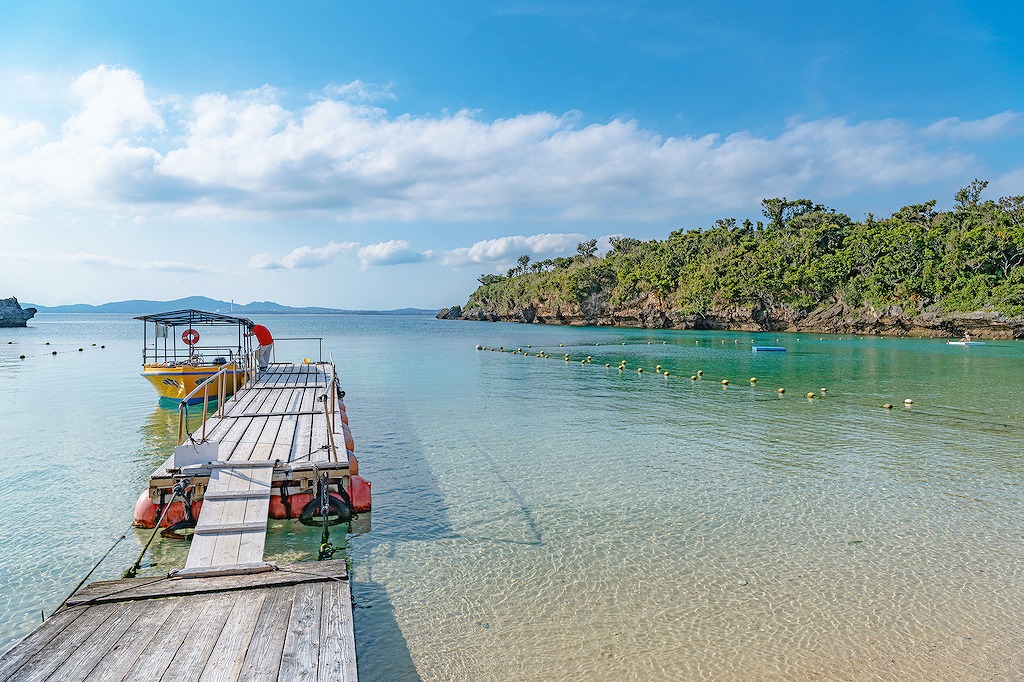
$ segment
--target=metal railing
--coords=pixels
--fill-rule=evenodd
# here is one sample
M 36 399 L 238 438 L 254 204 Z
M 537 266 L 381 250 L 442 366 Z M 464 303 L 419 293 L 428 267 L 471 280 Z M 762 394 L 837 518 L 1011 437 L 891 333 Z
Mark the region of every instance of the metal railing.
M 227 393 L 227 383 L 229 376 L 234 385 L 230 395 L 235 394 L 252 379 L 258 376 L 258 363 L 255 358 L 255 352 L 248 356 L 244 356 L 240 367 L 235 363 L 228 363 L 185 396 L 179 403 L 178 436 L 177 443 L 181 446 L 185 441 L 187 435 L 191 440 L 192 434 L 187 430 L 188 408 L 189 403 L 201 390 L 203 394 L 203 406 L 200 442 L 206 442 L 206 425 L 209 414 L 210 390 L 211 385 L 216 383 L 217 416 L 223 417 Z M 237 375 L 241 370 L 241 378 Z
M 332 358 L 329 363 L 322 364 L 329 365 L 331 373 L 330 380 L 327 385 L 327 391 L 321 398 L 324 406 L 325 420 L 328 427 L 328 441 L 332 461 L 336 462 L 340 461 L 338 455 L 336 444 L 334 436 L 336 425 L 338 401 L 339 394 L 336 369 Z
M 272 352 L 272 358 L 275 363 L 276 361 L 276 354 L 277 342 L 282 341 L 318 341 L 318 362 L 323 362 L 323 337 L 275 337 Z

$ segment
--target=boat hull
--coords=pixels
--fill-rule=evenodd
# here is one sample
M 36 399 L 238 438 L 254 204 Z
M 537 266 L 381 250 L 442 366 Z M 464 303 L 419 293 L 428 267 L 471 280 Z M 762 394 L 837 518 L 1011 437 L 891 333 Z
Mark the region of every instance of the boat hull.
M 153 386 L 160 398 L 170 401 L 179 402 L 195 389 L 205 383 L 225 366 L 200 367 L 186 366 L 167 367 L 156 364 L 144 366 L 142 376 Z M 244 370 L 235 368 L 225 375 L 225 395 L 232 395 L 244 382 Z M 209 398 L 215 400 L 217 396 L 217 387 L 215 382 L 210 385 Z M 204 399 L 203 393 L 199 393 L 188 402 L 199 403 Z

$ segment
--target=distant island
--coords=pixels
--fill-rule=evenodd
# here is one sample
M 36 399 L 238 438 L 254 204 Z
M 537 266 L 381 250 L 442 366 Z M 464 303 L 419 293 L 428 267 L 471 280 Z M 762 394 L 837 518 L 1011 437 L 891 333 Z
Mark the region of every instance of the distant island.
M 433 309 L 405 308 L 390 310 L 349 310 L 319 307 L 291 307 L 268 301 L 241 304 L 223 301 L 201 296 L 191 296 L 170 301 L 132 300 L 106 303 L 101 305 L 75 304 L 55 306 L 44 306 L 36 304 L 32 306 L 40 313 L 75 313 L 144 315 L 182 309 L 197 309 L 228 314 L 248 315 L 253 314 L 331 314 L 364 315 L 434 315 L 437 311 Z
M 707 229 L 677 230 L 664 240 L 611 239 L 611 251 L 598 257 L 595 239 L 580 243 L 574 256 L 533 262 L 525 255 L 504 274 L 485 274 L 467 303 L 440 311 L 438 318 L 552 324 L 625 326 L 643 328 L 706 329 L 932 336 L 959 336 L 965 331 L 982 338 L 1024 338 L 1024 196 L 1003 197 L 996 201 L 980 199 L 988 182 L 976 180 L 956 193 L 952 211 L 935 211 L 936 200 L 905 206 L 885 219 L 869 214 L 863 222 L 806 199 L 773 198 L 762 201 L 764 221 L 721 219 Z

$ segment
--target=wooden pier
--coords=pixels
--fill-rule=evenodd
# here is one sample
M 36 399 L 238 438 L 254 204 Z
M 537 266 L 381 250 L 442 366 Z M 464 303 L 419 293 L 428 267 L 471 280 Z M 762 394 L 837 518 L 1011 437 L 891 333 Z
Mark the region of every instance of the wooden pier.
M 94 583 L 79 590 L 44 624 L 0 658 L 0 680 L 115 680 L 168 679 L 226 681 L 247 680 L 357 680 L 350 590 L 345 561 L 326 561 L 278 566 L 263 561 L 266 527 L 274 490 L 281 499 L 309 499 L 318 482 L 350 487 L 355 462 L 343 406 L 330 363 L 274 364 L 228 400 L 221 400 L 215 413 L 150 477 L 150 497 L 164 510 L 171 501 L 169 491 L 176 481 L 186 480 L 196 500 L 203 500 L 185 567 L 158 578 L 136 578 Z M 195 461 L 184 465 L 182 457 L 192 447 Z
M 21 682 L 48 680 L 56 682 L 166 680 L 239 681 L 357 680 L 350 591 L 344 560 L 285 565 L 260 573 L 200 578 L 141 578 L 94 583 L 77 592 L 68 603 L 18 645 L 0 657 L 0 679 Z

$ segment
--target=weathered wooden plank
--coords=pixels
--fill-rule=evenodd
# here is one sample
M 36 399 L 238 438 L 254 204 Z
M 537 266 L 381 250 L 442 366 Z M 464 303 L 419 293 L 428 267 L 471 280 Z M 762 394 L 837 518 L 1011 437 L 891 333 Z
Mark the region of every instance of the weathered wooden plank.
M 217 536 L 213 534 L 203 535 L 202 529 L 219 527 L 231 521 L 226 517 L 229 511 L 229 502 L 214 500 L 208 504 L 204 502 L 196 527 L 196 532 L 192 540 L 186 562 L 186 568 L 207 567 L 215 564 L 215 555 L 217 551 Z M 210 481 L 207 490 L 214 493 L 231 491 L 240 474 L 236 469 L 220 468 L 214 468 L 211 473 Z M 233 560 L 227 563 L 238 563 Z
M 318 668 L 320 680 L 327 680 L 348 682 L 357 680 L 357 670 L 350 587 L 349 582 L 334 582 L 322 585 L 323 597 L 320 644 L 318 648 L 319 663 Z
M 202 611 L 193 600 L 182 598 L 166 599 L 165 603 L 173 604 L 173 611 L 160 629 L 149 634 L 152 638 L 151 645 L 144 648 L 138 659 L 122 678 L 127 682 L 138 680 L 159 680 L 171 663 L 198 619 Z
M 287 635 L 283 647 L 279 679 L 297 682 L 312 681 L 316 680 L 318 675 L 318 657 L 317 650 L 320 640 L 320 628 L 322 605 L 322 591 L 318 585 L 305 584 L 296 586 L 290 615 Z
M 248 597 L 236 599 L 230 615 L 226 621 L 199 679 L 199 682 L 218 682 L 237 679 L 250 641 L 255 631 L 256 624 L 266 596 L 265 592 L 259 591 Z
M 295 431 L 295 423 L 302 409 L 302 402 L 304 390 L 294 390 L 285 406 L 287 414 L 282 415 L 282 422 L 270 458 L 288 461 L 291 455 L 292 444 Z
M 233 534 L 240 533 L 261 532 L 265 530 L 266 524 L 266 520 L 255 522 L 228 523 L 214 526 L 207 526 L 201 529 L 197 527 L 195 534 L 199 536 Z M 254 562 L 241 562 L 244 563 L 256 563 Z M 237 507 L 236 504 L 231 506 Z
M 296 426 L 289 461 L 309 461 L 311 457 L 311 441 L 312 425 L 314 417 L 310 416 L 301 416 L 296 421 Z
M 92 678 L 98 663 L 117 646 L 119 642 L 151 605 L 144 602 L 126 602 L 119 605 L 117 609 L 89 639 L 86 645 L 78 647 L 66 660 L 51 673 L 51 679 L 63 682 L 75 682 Z
M 146 607 L 130 628 L 125 632 L 96 665 L 89 679 L 98 682 L 116 682 L 129 679 L 128 673 L 138 661 L 143 652 L 154 645 L 154 641 L 175 610 L 177 600 L 166 599 L 155 602 L 135 602 Z M 163 646 L 164 642 L 162 636 L 156 645 Z
M 89 608 L 69 626 L 64 628 L 54 636 L 38 654 L 27 659 L 8 679 L 20 682 L 32 682 L 44 680 L 87 641 L 121 606 L 116 604 L 106 604 Z
M 189 600 L 199 612 L 199 617 L 188 632 L 160 680 L 197 680 L 208 662 L 211 653 L 237 600 L 237 595 L 212 595 L 204 598 L 202 602 L 196 602 L 195 598 Z
M 206 578 L 220 576 L 230 576 L 268 572 L 278 570 L 277 565 L 269 562 L 260 562 L 256 563 L 239 564 L 229 567 L 213 567 L 190 569 L 175 569 L 169 572 L 169 577 L 184 579 Z
M 311 459 L 314 461 L 331 461 L 337 458 L 329 447 L 330 443 L 328 433 L 328 424 L 325 416 L 322 412 L 321 415 L 313 418 L 311 438 L 311 450 L 312 454 Z M 344 441 L 340 449 L 344 450 Z
M 27 636 L 17 645 L 0 656 L 0 679 L 4 680 L 13 679 L 17 670 L 41 650 L 49 645 L 51 641 L 83 614 L 86 610 L 65 608 L 59 611 L 48 619 L 42 625 Z
M 286 635 L 286 627 L 292 606 L 294 590 L 287 588 L 268 590 L 251 640 L 243 662 L 238 682 L 277 682 L 281 663 L 281 656 Z
M 95 582 L 81 589 L 67 602 L 70 607 L 85 603 L 100 604 L 138 599 L 146 599 L 255 589 L 284 585 L 291 585 L 307 582 L 322 582 L 328 580 L 347 579 L 346 561 L 342 560 L 281 565 L 277 571 L 266 573 L 211 577 L 200 580 L 180 579 L 133 579 Z M 62 618 L 74 609 L 63 609 L 46 623 Z
M 252 498 L 261 498 L 267 494 L 261 490 L 244 490 L 242 491 L 222 491 L 214 493 L 205 492 L 203 499 L 207 501 L 211 501 L 242 500 Z

